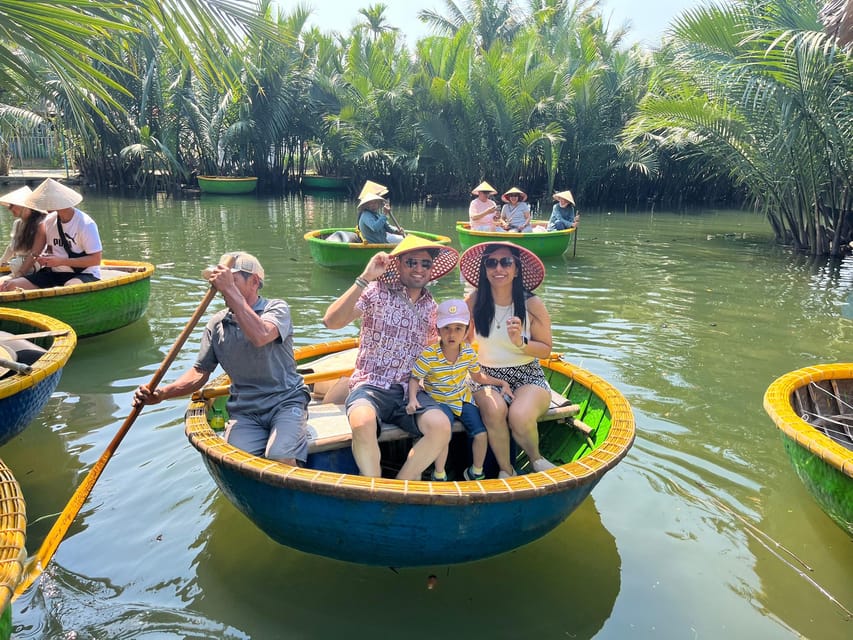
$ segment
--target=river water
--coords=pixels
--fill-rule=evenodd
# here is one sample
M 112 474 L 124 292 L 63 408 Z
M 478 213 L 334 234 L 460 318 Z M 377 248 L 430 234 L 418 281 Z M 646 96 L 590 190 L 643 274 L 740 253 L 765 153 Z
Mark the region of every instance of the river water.
M 45 573 L 13 606 L 14 638 L 374 638 L 378 635 L 411 638 L 850 638 L 853 624 L 827 594 L 853 610 L 853 541 L 824 515 L 797 479 L 784 453 L 777 430 L 762 408 L 762 394 L 775 377 L 804 365 L 853 359 L 853 262 L 820 265 L 774 246 L 768 225 L 757 215 L 733 211 L 689 213 L 586 212 L 574 256 L 548 260 L 546 280 L 539 290 L 553 318 L 554 350 L 614 384 L 631 401 L 637 424 L 636 445 L 567 521 L 541 540 L 499 557 L 461 565 L 399 570 L 365 567 L 304 554 L 272 542 L 221 496 L 183 431 L 183 399 L 145 409 L 112 459 Z M 207 290 L 199 272 L 227 250 L 244 249 L 260 257 L 268 275 L 264 294 L 287 299 L 293 312 L 297 345 L 356 335 L 355 327 L 330 332 L 320 323 L 325 307 L 351 283 L 352 277 L 313 265 L 302 234 L 314 228 L 352 225 L 354 205 L 330 196 L 268 198 L 204 196 L 195 200 L 105 198 L 88 194 L 82 205 L 99 223 L 107 257 L 155 263 L 150 309 L 142 320 L 118 331 L 80 341 L 51 400 L 39 418 L 0 452 L 20 483 L 28 505 L 28 551 L 35 551 L 71 494 L 127 416 L 134 387 L 149 380 Z M 454 235 L 453 221 L 466 217 L 467 207 L 397 206 L 394 212 L 405 227 Z M 200 333 L 196 330 L 165 378 L 170 380 L 193 363 Z M 436 285 L 437 299 L 463 294 L 458 272 Z M 0 233 L 7 238 L 12 216 L 2 213 Z

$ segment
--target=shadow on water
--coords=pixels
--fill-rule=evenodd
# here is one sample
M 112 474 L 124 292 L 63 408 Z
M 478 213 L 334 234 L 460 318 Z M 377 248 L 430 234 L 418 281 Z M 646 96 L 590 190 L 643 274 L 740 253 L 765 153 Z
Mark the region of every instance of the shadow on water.
M 503 637 L 593 637 L 610 615 L 619 591 L 621 566 L 615 540 L 605 527 L 592 499 L 587 499 L 573 515 L 548 536 L 517 550 L 487 560 L 451 566 L 397 570 L 360 566 L 310 555 L 280 546 L 267 538 L 220 496 L 213 502 L 214 521 L 199 537 L 193 609 L 206 616 L 218 617 L 225 611 L 228 622 L 254 638 L 273 637 L 284 619 L 293 636 L 374 638 L 377 628 L 404 630 L 406 638 L 432 638 L 452 628 L 451 637 L 482 637 L 486 633 Z M 234 595 L 244 590 L 254 593 L 252 611 L 233 609 Z M 262 580 L 266 588 L 259 592 L 252 585 Z M 435 576 L 435 588 L 429 589 L 430 576 Z

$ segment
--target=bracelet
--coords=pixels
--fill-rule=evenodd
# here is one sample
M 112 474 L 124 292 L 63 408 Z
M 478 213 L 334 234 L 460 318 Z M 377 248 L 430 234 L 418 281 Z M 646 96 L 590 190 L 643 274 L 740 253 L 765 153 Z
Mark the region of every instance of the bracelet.
M 357 286 L 363 289 L 367 287 L 369 283 L 367 280 L 361 277 L 356 277 L 354 283 Z

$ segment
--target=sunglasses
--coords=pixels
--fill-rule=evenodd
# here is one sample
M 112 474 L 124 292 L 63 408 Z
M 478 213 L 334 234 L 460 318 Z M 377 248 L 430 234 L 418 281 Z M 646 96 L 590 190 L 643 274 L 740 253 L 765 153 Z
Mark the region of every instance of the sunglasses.
M 504 257 L 499 259 L 493 258 L 486 258 L 484 261 L 485 267 L 488 269 L 495 269 L 499 265 L 504 268 L 508 268 L 514 265 L 516 263 L 512 257 Z
M 419 265 L 425 270 L 432 269 L 433 265 L 433 261 L 429 259 L 424 259 L 418 260 L 410 258 L 404 261 L 404 262 L 408 268 L 413 269 Z

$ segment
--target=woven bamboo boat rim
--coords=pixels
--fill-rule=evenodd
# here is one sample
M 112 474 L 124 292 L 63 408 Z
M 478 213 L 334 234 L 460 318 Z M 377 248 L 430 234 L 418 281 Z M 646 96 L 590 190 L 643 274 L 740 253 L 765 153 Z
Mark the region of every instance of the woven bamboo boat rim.
M 853 478 L 853 452 L 835 442 L 799 416 L 795 411 L 791 402 L 791 397 L 796 390 L 814 382 L 836 379 L 853 379 L 853 363 L 835 363 L 833 364 L 821 364 L 792 371 L 776 379 L 768 388 L 764 396 L 763 403 L 765 410 L 780 430 L 802 447 L 847 476 Z
M 25 555 L 26 515 L 25 502 L 18 483 L 9 469 L 0 459 L 0 615 L 4 612 L 22 576 Z
M 249 177 L 245 177 L 213 176 L 197 176 L 198 180 L 199 179 L 210 181 L 229 182 L 253 182 L 259 179 L 255 176 Z
M 320 235 L 329 235 L 335 231 L 344 230 L 355 232 L 357 230 L 353 227 L 339 229 L 333 228 L 322 229 L 309 231 L 304 234 L 303 239 L 307 241 L 315 241 L 323 243 L 327 243 L 332 246 L 359 249 L 392 249 L 397 245 L 394 243 L 367 243 L 363 242 L 351 243 L 328 241 Z M 450 237 L 438 234 L 427 234 L 433 241 L 440 244 L 449 245 L 452 241 Z M 408 233 L 413 233 L 409 230 Z
M 612 385 L 591 373 L 560 360 L 542 360 L 542 365 L 570 377 L 591 390 L 605 402 L 611 417 L 610 431 L 604 442 L 582 458 L 547 471 L 525 474 L 506 479 L 442 482 L 414 481 L 370 477 L 300 468 L 249 454 L 228 444 L 210 428 L 207 422 L 206 404 L 200 397 L 192 399 L 186 415 L 186 434 L 191 443 L 208 460 L 265 484 L 309 493 L 333 495 L 337 497 L 365 501 L 380 500 L 397 503 L 455 505 L 523 500 L 576 488 L 599 479 L 625 456 L 635 438 L 635 422 L 629 403 Z M 295 349 L 296 360 L 356 346 L 356 338 Z M 218 379 L 227 394 L 227 377 L 224 382 Z
M 155 269 L 153 264 L 143 262 L 119 260 L 102 260 L 100 268 L 119 270 L 132 269 L 123 275 L 93 282 L 31 290 L 0 292 L 0 305 L 6 303 L 66 296 L 84 293 L 89 293 L 121 286 L 145 279 L 150 278 Z
M 502 241 L 510 241 L 518 235 L 524 235 L 525 237 L 529 235 L 536 237 L 540 234 L 546 234 L 550 237 L 563 235 L 567 236 L 576 232 L 576 228 L 572 227 L 567 229 L 542 232 L 529 232 L 522 234 L 515 234 L 511 233 L 494 231 L 486 231 L 471 229 L 470 222 L 458 221 L 456 224 L 457 231 L 461 230 L 473 236 L 491 238 Z M 537 220 L 531 219 L 529 224 L 532 226 L 540 226 L 547 227 L 549 220 Z
M 0 380 L 0 400 L 7 398 L 21 391 L 34 386 L 55 373 L 65 365 L 74 349 L 77 342 L 76 334 L 68 324 L 46 315 L 34 312 L 10 308 L 0 308 L 0 320 L 17 322 L 31 327 L 36 330 L 53 331 L 68 331 L 65 335 L 54 336 L 50 347 L 32 366 L 32 373 L 28 375 L 16 374 Z

